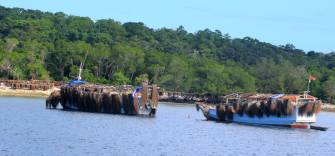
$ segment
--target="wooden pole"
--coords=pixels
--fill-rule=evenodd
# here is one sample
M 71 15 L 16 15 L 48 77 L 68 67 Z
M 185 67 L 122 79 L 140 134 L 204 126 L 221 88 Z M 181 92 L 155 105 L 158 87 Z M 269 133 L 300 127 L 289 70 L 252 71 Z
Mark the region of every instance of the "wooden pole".
M 152 108 L 156 109 L 156 108 L 158 104 L 158 89 L 156 84 L 152 85 Z
M 148 96 L 148 82 L 146 79 L 142 84 L 141 99 L 142 104 L 142 108 L 145 108 L 146 102 L 147 104 Z

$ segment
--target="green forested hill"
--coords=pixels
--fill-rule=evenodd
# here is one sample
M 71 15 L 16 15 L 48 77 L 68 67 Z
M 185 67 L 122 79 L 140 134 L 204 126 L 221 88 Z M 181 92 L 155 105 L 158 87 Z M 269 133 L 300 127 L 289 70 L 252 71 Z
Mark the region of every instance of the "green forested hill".
M 186 32 L 182 26 L 174 30 L 165 28 L 157 29 L 148 28 L 142 23 L 121 23 L 110 19 L 94 21 L 86 17 L 70 16 L 63 13 L 50 13 L 33 10 L 0 7 L 0 76 L 4 78 L 17 79 L 41 79 L 66 80 L 74 78 L 77 74 L 79 65 L 86 53 L 88 54 L 84 69 L 83 78 L 91 82 L 119 84 L 136 84 L 142 79 L 148 77 L 151 82 L 157 83 L 168 90 L 203 93 L 213 93 L 248 92 L 253 91 L 279 93 L 298 93 L 306 90 L 308 75 L 313 74 L 318 78 L 311 84 L 312 94 L 330 101 L 335 95 L 335 53 L 326 54 L 314 52 L 305 52 L 296 48 L 292 45 L 276 46 L 247 37 L 241 39 L 232 37 L 217 30 L 214 31 L 207 29 L 192 33 Z

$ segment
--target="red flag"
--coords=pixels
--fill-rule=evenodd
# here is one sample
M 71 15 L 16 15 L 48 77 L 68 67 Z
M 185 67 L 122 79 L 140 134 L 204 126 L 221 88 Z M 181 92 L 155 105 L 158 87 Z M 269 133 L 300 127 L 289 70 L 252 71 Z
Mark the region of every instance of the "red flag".
M 310 75 L 309 78 L 310 81 L 312 81 L 316 80 L 316 77 L 312 75 Z

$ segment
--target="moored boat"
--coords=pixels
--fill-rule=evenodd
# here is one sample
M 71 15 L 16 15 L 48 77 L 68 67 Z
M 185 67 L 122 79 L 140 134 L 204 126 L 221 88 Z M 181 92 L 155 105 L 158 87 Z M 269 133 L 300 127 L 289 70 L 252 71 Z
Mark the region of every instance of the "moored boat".
M 60 103 L 63 109 L 68 110 L 83 111 L 87 112 L 108 113 L 114 114 L 135 115 L 146 115 L 153 116 L 155 115 L 158 103 L 158 89 L 157 85 L 148 85 L 146 80 L 142 85 L 143 86 L 138 87 L 133 91 L 129 90 L 133 87 L 129 86 L 121 87 L 123 86 L 106 86 L 102 85 L 80 84 L 71 84 L 65 85 L 61 87 L 60 91 L 55 91 L 47 98 L 46 103 L 47 108 L 57 108 L 57 105 Z
M 70 110 L 90 112 L 105 113 L 117 114 L 132 115 L 142 115 L 155 116 L 158 103 L 158 86 L 154 84 L 149 86 L 147 80 L 144 81 L 140 87 L 136 87 L 132 92 L 132 87 L 128 85 L 124 86 L 113 86 L 90 84 L 83 80 L 82 79 L 81 75 L 83 68 L 87 55 L 86 53 L 84 61 L 80 65 L 78 74 L 77 79 L 69 81 L 66 85 L 61 86 L 61 89 L 53 92 L 50 95 L 46 100 L 46 108 L 57 108 L 59 102 L 64 110 Z
M 207 120 L 212 120 L 226 122 L 233 122 L 245 124 L 262 125 L 288 126 L 294 128 L 310 128 L 310 124 L 315 123 L 317 115 L 321 110 L 322 102 L 315 97 L 307 94 L 307 92 L 303 94 L 254 94 L 250 93 L 242 94 L 231 94 L 224 97 L 223 103 L 216 105 L 209 105 L 205 103 L 201 102 L 196 102 L 197 108 L 201 109 L 203 113 Z

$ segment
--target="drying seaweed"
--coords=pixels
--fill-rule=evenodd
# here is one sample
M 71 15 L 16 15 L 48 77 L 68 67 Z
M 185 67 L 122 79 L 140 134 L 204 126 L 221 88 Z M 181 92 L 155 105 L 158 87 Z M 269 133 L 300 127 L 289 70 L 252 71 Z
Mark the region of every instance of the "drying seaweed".
M 232 106 L 228 106 L 228 108 L 226 112 L 227 119 L 228 121 L 232 121 L 233 120 L 234 112 L 234 108 Z
M 221 118 L 225 117 L 226 121 L 228 112 L 231 112 L 231 114 L 237 114 L 240 116 L 246 115 L 250 117 L 256 117 L 261 118 L 265 116 L 270 117 L 270 116 L 283 117 L 290 116 L 293 114 L 296 107 L 295 100 L 298 96 L 291 95 L 283 96 L 283 98 L 278 97 L 274 98 L 267 94 L 254 95 L 252 94 L 244 94 L 241 96 L 231 97 L 227 98 L 225 103 L 226 107 L 224 111 L 221 106 L 217 108 L 222 110 L 217 110 L 218 115 Z M 298 106 L 299 115 L 305 115 L 309 116 L 321 111 L 321 105 L 322 105 L 321 101 L 311 101 L 302 103 Z
M 60 92 L 52 92 L 50 96 L 46 99 L 46 108 L 56 108 L 58 105 L 61 99 L 60 98 Z
M 226 119 L 226 109 L 224 105 L 220 104 L 216 106 L 217 113 L 219 121 L 225 121 Z
M 63 109 L 76 110 L 88 112 L 106 113 L 117 114 L 135 115 L 139 114 L 141 108 L 144 113 L 149 112 L 151 113 L 148 115 L 154 115 L 157 107 L 158 99 L 158 87 L 154 84 L 151 89 L 145 82 L 144 92 L 143 89 L 141 93 L 142 98 L 140 99 L 137 94 L 139 93 L 131 94 L 132 90 L 127 86 L 108 86 L 86 85 L 81 85 L 69 86 L 71 85 L 62 86 L 60 90 L 56 92 L 59 93 L 57 102 L 53 102 L 55 98 L 53 96 L 56 94 L 51 94 L 51 96 L 47 99 L 46 104 L 49 109 L 52 103 L 61 103 Z M 143 104 L 140 108 L 138 104 Z M 147 92 L 147 96 L 143 95 Z M 148 103 L 141 103 L 145 101 Z M 147 99 L 143 99 L 144 96 Z

